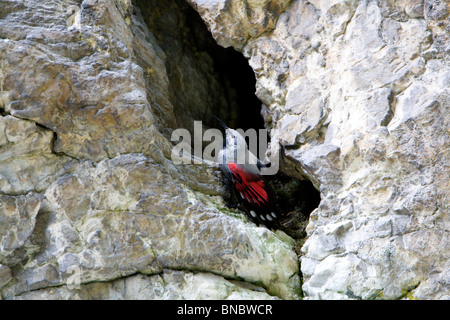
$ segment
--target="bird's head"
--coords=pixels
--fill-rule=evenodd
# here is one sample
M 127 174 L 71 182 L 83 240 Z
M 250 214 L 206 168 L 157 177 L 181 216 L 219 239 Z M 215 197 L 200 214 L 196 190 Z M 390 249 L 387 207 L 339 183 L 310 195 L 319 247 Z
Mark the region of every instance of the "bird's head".
M 240 133 L 236 130 L 230 128 L 226 128 L 228 129 L 225 129 L 225 144 L 226 148 L 231 148 L 235 149 L 239 152 L 240 151 L 244 152 L 248 150 L 247 142 L 246 141 L 242 134 Z
M 225 134 L 224 147 L 227 148 L 241 149 L 245 150 L 248 149 L 246 141 L 242 134 L 238 132 L 238 131 L 228 127 L 222 120 L 217 117 L 213 115 L 213 116 L 221 125 L 224 129 L 225 130 Z

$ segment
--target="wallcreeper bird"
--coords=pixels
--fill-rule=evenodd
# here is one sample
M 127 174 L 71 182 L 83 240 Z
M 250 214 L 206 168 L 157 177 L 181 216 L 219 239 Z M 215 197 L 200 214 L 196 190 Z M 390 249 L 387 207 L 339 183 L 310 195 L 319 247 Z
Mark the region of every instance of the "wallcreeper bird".
M 251 220 L 257 224 L 263 224 L 271 229 L 276 229 L 280 226 L 279 221 L 280 215 L 277 210 L 276 201 L 276 195 L 272 188 L 263 177 L 260 169 L 266 166 L 252 153 L 248 150 L 247 143 L 244 137 L 237 131 L 228 127 L 218 118 L 214 116 L 224 128 L 225 132 L 225 137 L 223 147 L 218 153 L 218 161 L 224 177 L 225 184 L 229 187 L 233 188 L 239 195 L 240 202 L 243 206 L 246 213 Z

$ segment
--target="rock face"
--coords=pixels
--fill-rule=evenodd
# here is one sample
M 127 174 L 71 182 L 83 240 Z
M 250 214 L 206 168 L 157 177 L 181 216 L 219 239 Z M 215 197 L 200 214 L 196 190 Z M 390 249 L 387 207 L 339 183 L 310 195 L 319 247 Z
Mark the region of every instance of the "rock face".
M 303 289 L 306 298 L 317 299 L 379 298 L 386 299 L 410 298 L 429 299 L 449 299 L 449 252 L 449 202 L 450 182 L 448 174 L 450 166 L 449 106 L 450 68 L 448 62 L 449 46 L 448 3 L 444 1 L 309 1 L 293 0 L 285 9 L 283 1 L 267 1 L 272 7 L 284 8 L 275 26 L 259 34 L 254 34 L 244 39 L 237 37 L 232 29 L 223 30 L 219 37 L 215 35 L 218 28 L 215 16 L 228 17 L 227 25 L 240 25 L 242 16 L 232 15 L 212 2 L 196 1 L 198 8 L 219 42 L 237 47 L 248 57 L 257 77 L 257 95 L 264 104 L 263 111 L 267 124 L 283 145 L 288 146 L 287 157 L 300 174 L 308 177 L 321 192 L 321 203 L 311 216 L 308 228 L 308 238 L 302 250 L 301 269 L 304 279 Z
M 192 10 L 185 2 L 143 2 L 134 7 L 130 1 L 74 1 L 0 1 L 0 223 L 0 291 L 3 299 L 62 298 L 109 298 L 214 298 L 218 299 L 251 298 L 298 298 L 300 289 L 298 260 L 291 240 L 282 233 L 277 234 L 251 223 L 242 215 L 226 208 L 222 199 L 224 189 L 217 169 L 206 165 L 174 165 L 171 160 L 170 131 L 212 111 L 204 108 L 217 104 L 226 109 L 231 102 L 227 100 L 211 57 L 206 52 L 197 51 L 202 34 L 182 26 L 185 8 Z M 167 23 L 166 28 L 161 28 L 162 22 L 144 14 L 158 10 Z M 186 44 L 183 39 L 195 33 L 199 40 Z
M 263 103 L 262 113 L 273 138 L 286 147 L 281 170 L 290 176 L 310 179 L 322 195 L 319 207 L 311 214 L 300 264 L 289 236 L 253 225 L 242 215 L 225 207 L 222 197 L 225 193 L 217 169 L 206 165 L 175 165 L 171 160 L 170 132 L 216 112 L 235 108 L 208 52 L 202 49 L 202 32 L 186 25 L 185 2 L 83 0 L 38 1 L 0 0 L 0 294 L 4 299 L 170 299 L 299 298 L 320 299 L 397 299 L 402 298 L 449 299 L 449 191 L 450 149 L 449 124 L 448 3 L 439 0 L 395 1 L 305 1 L 301 0 L 233 1 L 188 0 L 199 13 L 218 43 L 241 51 L 247 58 L 257 77 L 257 95 Z

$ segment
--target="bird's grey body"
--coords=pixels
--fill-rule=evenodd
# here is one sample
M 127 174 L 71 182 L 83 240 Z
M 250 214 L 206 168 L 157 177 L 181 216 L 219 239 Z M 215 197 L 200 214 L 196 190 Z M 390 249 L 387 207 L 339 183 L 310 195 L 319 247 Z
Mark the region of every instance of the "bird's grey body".
M 263 177 L 260 170 L 264 165 L 248 148 L 245 138 L 236 130 L 229 128 L 218 119 L 225 128 L 225 133 L 224 146 L 218 153 L 218 160 L 225 179 L 226 184 L 233 187 L 240 196 L 240 200 L 244 206 L 247 214 L 251 220 L 258 224 L 262 223 L 270 228 L 279 228 L 279 218 L 276 206 L 276 197 L 275 193 L 267 182 Z
M 260 175 L 261 173 L 260 168 L 265 165 L 248 149 L 247 143 L 244 137 L 236 130 L 226 127 L 225 130 L 225 147 L 218 152 L 218 160 L 219 164 L 224 165 L 230 163 L 234 163 L 238 164 L 241 168 L 250 173 Z

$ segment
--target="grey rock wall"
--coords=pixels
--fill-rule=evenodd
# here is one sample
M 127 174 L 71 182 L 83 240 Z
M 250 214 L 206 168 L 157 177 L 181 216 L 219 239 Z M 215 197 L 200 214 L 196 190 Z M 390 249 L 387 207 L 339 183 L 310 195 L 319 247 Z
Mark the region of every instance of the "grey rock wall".
M 289 173 L 308 177 L 320 191 L 322 199 L 318 208 L 312 213 L 308 227 L 308 237 L 302 249 L 301 265 L 305 298 L 314 299 L 380 298 L 385 299 L 413 298 L 426 299 L 449 299 L 449 293 L 449 174 L 450 159 L 449 150 L 449 30 L 448 1 L 310 1 L 294 0 L 286 7 L 283 1 L 245 2 L 254 9 L 233 14 L 213 2 L 193 1 L 219 43 L 234 46 L 246 55 L 257 76 L 257 95 L 264 104 L 263 113 L 267 124 L 283 145 L 288 146 L 287 156 L 294 167 Z M 221 25 L 240 25 L 247 17 L 243 13 L 257 11 L 262 4 L 284 9 L 271 12 L 268 16 L 278 15 L 277 23 L 261 34 L 249 33 L 247 38 L 238 38 L 230 27 L 216 35 Z M 226 17 L 227 23 L 217 22 L 216 16 Z
M 212 1 L 190 0 L 219 44 L 236 48 L 248 58 L 257 78 L 256 93 L 263 103 L 262 114 L 274 137 L 287 147 L 281 170 L 288 175 L 311 180 L 322 195 L 320 205 L 311 215 L 300 262 L 287 235 L 255 226 L 240 213 L 226 208 L 221 197 L 225 194 L 216 167 L 204 165 L 175 166 L 171 160 L 170 131 L 210 112 L 204 102 L 232 111 L 223 86 L 212 67 L 211 56 L 193 48 L 192 33 L 182 26 L 183 2 L 156 6 L 157 2 L 105 1 L 38 1 L 0 0 L 0 294 L 7 299 L 247 298 L 299 298 L 302 294 L 309 299 L 449 299 L 449 123 L 448 2 L 439 0 L 395 1 L 350 0 L 324 1 Z
M 227 106 L 211 57 L 183 43 L 183 33 L 188 36 L 195 32 L 181 26 L 184 2 L 162 6 L 153 1 L 134 6 L 129 1 L 0 1 L 0 293 L 4 299 L 87 299 L 214 298 L 218 299 L 255 298 L 298 298 L 300 290 L 298 261 L 290 237 L 253 225 L 240 212 L 227 209 L 221 197 L 225 194 L 217 167 L 204 165 L 174 165 L 171 160 L 170 132 L 208 111 L 198 109 L 220 101 Z M 152 8 L 168 20 L 166 29 L 144 20 L 145 10 L 152 12 Z

